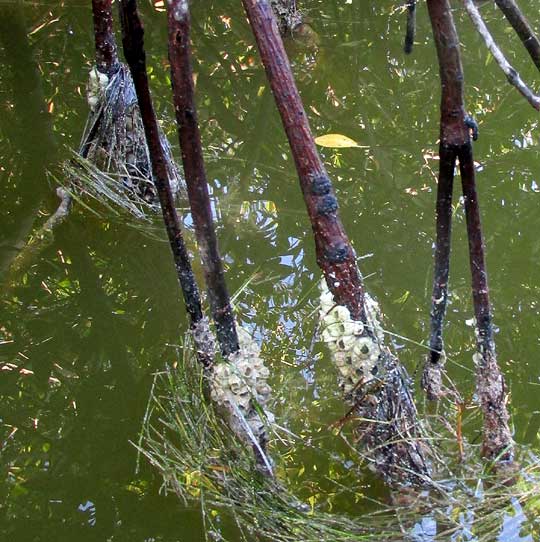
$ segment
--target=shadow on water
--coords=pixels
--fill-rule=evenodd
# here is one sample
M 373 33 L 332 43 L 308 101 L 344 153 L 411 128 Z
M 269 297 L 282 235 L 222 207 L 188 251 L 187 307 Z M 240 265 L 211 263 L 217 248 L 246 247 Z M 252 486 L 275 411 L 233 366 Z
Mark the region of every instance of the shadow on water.
M 57 232 L 55 242 L 2 294 L 0 312 L 0 533 L 12 542 L 63 540 L 202 540 L 204 529 L 197 506 L 184 508 L 175 497 L 159 495 L 161 479 L 143 460 L 137 473 L 137 453 L 130 441 L 137 442 L 154 374 L 176 361 L 186 322 L 164 236 L 154 239 L 116 217 L 94 215 L 78 207 Z M 323 510 L 360 516 L 389 495 L 370 475 L 358 475 L 347 446 L 327 429 L 344 415 L 332 368 L 321 346 L 312 347 L 318 275 L 309 229 L 285 138 L 238 1 L 217 0 L 194 5 L 194 42 L 201 125 L 221 244 L 231 291 L 241 290 L 235 304 L 240 320 L 256 334 L 272 373 L 277 418 L 303 440 L 282 456 L 292 486 L 300 498 Z M 390 331 L 420 343 L 427 339 L 434 219 L 433 215 L 438 127 L 438 74 L 426 10 L 418 9 L 417 46 L 409 58 L 401 53 L 405 19 L 393 1 L 331 2 L 303 1 L 318 37 L 318 47 L 291 46 L 295 73 L 315 134 L 342 133 L 368 148 L 321 149 L 340 200 L 343 218 L 361 260 L 370 290 L 380 299 Z M 535 362 L 539 355 L 538 210 L 540 194 L 538 121 L 490 62 L 464 15 L 456 11 L 464 44 L 468 102 L 481 127 L 481 137 L 476 149 L 500 362 L 509 382 L 516 441 L 538 452 L 540 420 L 540 375 Z M 76 149 L 86 118 L 85 81 L 92 57 L 90 8 L 77 1 L 58 4 L 0 3 L 0 172 L 2 211 L 0 234 L 0 272 L 4 273 L 33 230 L 54 210 L 57 202 L 46 174 L 65 158 L 64 143 Z M 464 217 L 458 202 L 451 274 L 451 297 L 446 335 L 451 375 L 467 398 L 472 395 L 471 358 L 474 348 Z M 164 15 L 141 1 L 147 28 L 147 42 L 156 104 L 170 141 L 176 140 L 167 79 Z M 537 75 L 526 63 L 517 40 L 505 35 L 503 21 L 485 7 L 490 26 L 505 43 L 523 75 L 532 81 Z M 394 343 L 413 376 L 425 349 L 398 337 Z M 529 540 L 517 524 L 504 540 Z M 466 429 L 469 441 L 477 439 L 478 424 L 474 417 Z M 336 489 L 336 481 L 355 488 L 356 500 Z M 531 1 L 522 5 L 535 22 Z M 457 444 L 448 447 L 457 459 Z

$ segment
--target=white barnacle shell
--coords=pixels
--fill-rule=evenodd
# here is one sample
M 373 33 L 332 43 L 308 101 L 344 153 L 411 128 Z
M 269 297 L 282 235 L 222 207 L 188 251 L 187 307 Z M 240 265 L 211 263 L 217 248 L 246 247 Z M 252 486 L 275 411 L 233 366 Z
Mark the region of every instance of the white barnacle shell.
M 376 345 L 374 344 L 372 340 L 367 337 L 363 337 L 356 340 L 353 348 L 353 352 L 354 356 L 360 360 L 365 360 L 369 358 L 372 351 Z
M 236 402 L 237 404 L 241 410 L 246 410 L 249 408 L 251 400 L 251 396 L 249 392 L 246 388 L 246 391 L 242 393 L 239 393 L 235 395 Z
M 271 392 L 271 388 L 265 381 L 257 383 L 256 388 L 257 393 L 260 395 L 266 396 L 270 394 Z
M 334 353 L 333 360 L 334 362 L 338 368 L 345 367 L 347 363 L 347 355 L 345 352 L 341 351 L 337 351 Z
M 109 79 L 107 75 L 102 73 L 94 66 L 89 73 L 89 79 L 87 89 L 87 100 L 90 108 L 93 112 L 97 107 L 101 98 L 104 94 L 109 83 Z
M 348 352 L 352 350 L 358 339 L 356 336 L 348 334 L 343 334 L 336 342 L 336 346 L 339 350 Z
M 329 318 L 333 318 L 336 322 L 340 321 L 341 322 L 350 322 L 350 314 L 349 310 L 345 307 L 341 305 L 336 305 L 334 309 L 329 313 Z
M 331 322 L 324 328 L 321 335 L 323 342 L 327 343 L 331 342 L 335 342 L 337 339 L 343 335 L 344 327 L 341 322 Z
M 211 394 L 212 399 L 226 410 L 232 428 L 240 436 L 251 441 L 250 430 L 257 439 L 264 435 L 265 425 L 260 416 L 260 412 L 256 407 L 256 403 L 263 407 L 268 402 L 271 392 L 271 387 L 266 383 L 270 373 L 263 360 L 260 356 L 260 350 L 258 345 L 248 332 L 239 327 L 238 331 L 240 350 L 229 356 L 226 361 L 215 365 L 209 377 Z
M 365 298 L 365 309 L 369 326 L 380 343 L 384 342 L 384 331 L 382 327 L 380 322 L 381 316 L 381 312 L 380 308 L 378 304 L 370 295 L 366 293 Z
M 477 352 L 472 356 L 473 362 L 475 365 L 476 366 L 482 365 L 483 361 L 483 359 L 482 355 L 478 352 Z

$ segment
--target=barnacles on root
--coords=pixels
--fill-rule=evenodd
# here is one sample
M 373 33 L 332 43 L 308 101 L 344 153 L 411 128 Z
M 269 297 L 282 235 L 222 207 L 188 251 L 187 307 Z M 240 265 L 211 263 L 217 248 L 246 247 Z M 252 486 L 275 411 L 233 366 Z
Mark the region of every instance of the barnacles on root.
M 89 79 L 87 87 L 87 99 L 90 109 L 95 112 L 100 102 L 103 101 L 109 81 L 109 77 L 105 74 L 101 72 L 94 66 L 89 73 Z
M 369 460 L 369 465 L 389 483 L 402 485 L 408 483 L 420 486 L 428 486 L 432 484 L 430 469 L 422 442 L 422 428 L 418 425 L 416 408 L 409 390 L 409 384 L 406 371 L 384 343 L 384 331 L 381 325 L 381 316 L 378 304 L 365 292 L 364 298 L 365 321 L 361 322 L 352 319 L 347 308 L 336 303 L 323 278 L 320 285 L 320 318 L 322 329 L 321 337 L 330 350 L 331 358 L 339 372 L 339 382 L 348 403 L 352 405 L 350 411 L 359 421 L 354 428 L 356 438 L 361 441 L 365 451 L 362 455 Z
M 234 432 L 244 440 L 255 446 L 262 444 L 263 449 L 267 439 L 265 422 L 262 415 L 271 416 L 265 410 L 271 394 L 271 389 L 268 383 L 269 371 L 260 355 L 260 348 L 248 332 L 238 327 L 238 332 L 240 347 L 238 351 L 230 355 L 226 360 L 216 363 L 213 367 L 209 376 L 210 391 L 212 400 L 226 412 L 230 425 Z
M 330 350 L 332 360 L 338 369 L 340 385 L 347 396 L 360 384 L 366 384 L 379 378 L 381 370 L 381 345 L 383 337 L 383 331 L 379 323 L 378 314 L 378 304 L 366 295 L 367 324 L 352 319 L 349 311 L 346 307 L 336 304 L 323 278 L 320 285 L 321 292 L 320 299 L 320 318 L 322 326 L 322 339 Z

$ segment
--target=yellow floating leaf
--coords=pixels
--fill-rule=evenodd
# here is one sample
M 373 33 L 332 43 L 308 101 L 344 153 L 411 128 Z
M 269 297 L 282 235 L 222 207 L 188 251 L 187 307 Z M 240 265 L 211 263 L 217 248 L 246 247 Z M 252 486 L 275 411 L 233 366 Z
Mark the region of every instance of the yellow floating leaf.
M 155 10 L 159 12 L 163 12 L 166 11 L 165 4 L 164 0 L 155 0 L 154 2 L 154 6 Z
M 326 134 L 315 138 L 315 143 L 320 146 L 324 147 L 335 148 L 367 148 L 360 145 L 355 141 L 347 136 L 340 134 Z

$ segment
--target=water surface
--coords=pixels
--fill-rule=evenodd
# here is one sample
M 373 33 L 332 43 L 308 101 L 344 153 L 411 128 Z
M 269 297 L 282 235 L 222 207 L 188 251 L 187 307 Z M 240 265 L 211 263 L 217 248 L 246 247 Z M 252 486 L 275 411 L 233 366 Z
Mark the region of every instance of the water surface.
M 2 291 L 0 314 L 1 471 L 0 498 L 0 533 L 9 541 L 197 541 L 205 539 L 198 509 L 185 507 L 174 497 L 160 495 L 161 478 L 138 457 L 135 448 L 154 373 L 175 360 L 187 324 L 164 234 L 152 227 L 152 235 L 115 215 L 97 217 L 79 205 L 35 263 Z M 320 347 L 311 348 L 319 274 L 310 231 L 289 150 L 239 1 L 215 0 L 195 4 L 193 33 L 201 127 L 221 246 L 231 291 L 241 290 L 235 305 L 239 319 L 261 342 L 277 394 L 273 408 L 280 421 L 316 445 L 292 450 L 287 464 L 302 499 L 313 497 L 321 507 L 358 515 L 371 508 L 370 497 L 385 498 L 385 491 L 370 477 L 349 476 L 358 487 L 358 503 L 338 497 L 328 481 L 332 469 L 350 467 L 346 449 L 327 427 L 344 414 L 330 361 Z M 417 45 L 409 58 L 402 51 L 405 18 L 394 0 L 355 0 L 350 2 L 307 0 L 302 3 L 319 38 L 316 50 L 294 42 L 288 45 L 298 83 L 315 134 L 341 133 L 369 148 L 320 150 L 336 187 L 344 223 L 359 256 L 368 288 L 380 300 L 389 330 L 403 337 L 394 339 L 400 358 L 414 377 L 424 356 L 428 331 L 437 161 L 439 83 L 435 52 L 424 4 L 419 7 Z M 454 10 L 463 44 L 468 106 L 481 128 L 475 150 L 500 364 L 508 379 L 516 441 L 537 451 L 540 407 L 538 258 L 540 218 L 539 138 L 536 114 L 502 76 L 459 7 Z M 51 176 L 68 154 L 65 146 L 76 148 L 86 120 L 85 84 L 93 53 L 88 1 L 2 3 L 0 7 L 0 163 L 1 195 L 0 271 L 5 271 L 30 234 L 56 207 Z M 474 338 L 464 214 L 457 187 L 451 277 L 451 298 L 446 335 L 450 374 L 467 398 L 473 393 L 472 364 Z M 165 15 L 142 1 L 153 94 L 164 129 L 177 149 L 168 84 Z M 490 4 L 482 7 L 496 36 L 527 81 L 539 79 L 519 43 Z M 533 1 L 520 2 L 534 24 L 540 24 Z M 478 438 L 472 426 L 468 438 Z

